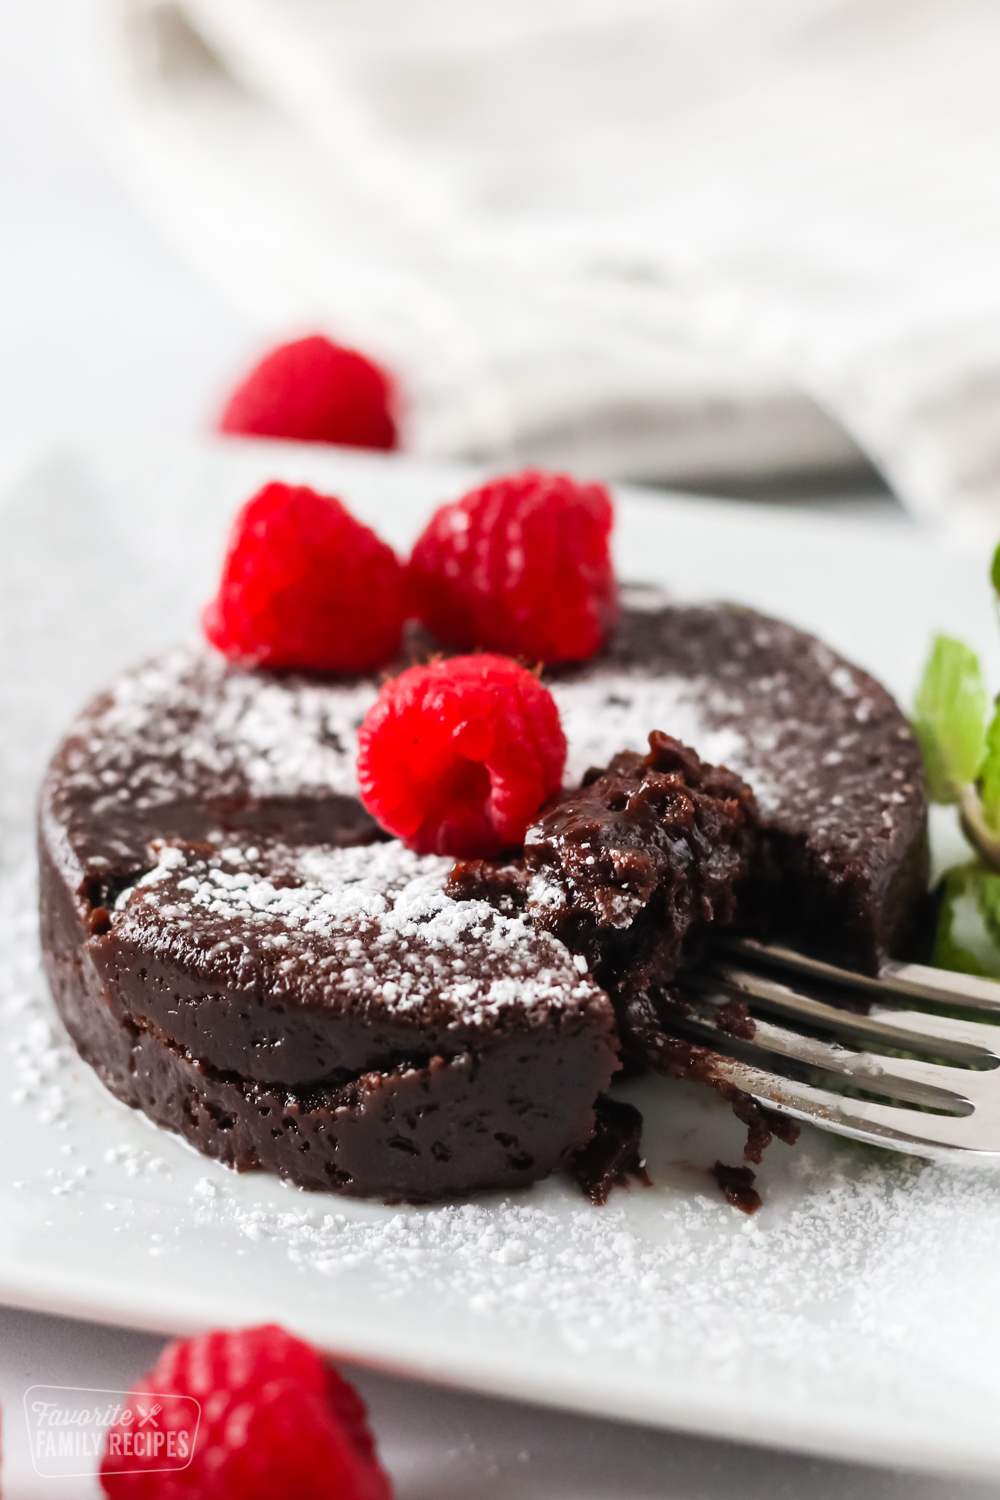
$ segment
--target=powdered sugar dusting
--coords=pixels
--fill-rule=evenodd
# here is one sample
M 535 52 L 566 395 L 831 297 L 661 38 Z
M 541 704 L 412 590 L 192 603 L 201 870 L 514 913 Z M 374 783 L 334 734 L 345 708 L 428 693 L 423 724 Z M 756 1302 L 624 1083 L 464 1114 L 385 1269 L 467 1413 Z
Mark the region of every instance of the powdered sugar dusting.
M 762 806 L 771 806 L 781 793 L 761 764 L 757 749 L 733 723 L 720 722 L 728 716 L 735 718 L 743 711 L 741 700 L 704 678 L 660 677 L 598 671 L 583 680 L 556 682 L 551 689 L 559 709 L 568 744 L 566 781 L 576 785 L 590 766 L 604 767 L 617 752 L 624 749 L 646 752 L 651 730 L 661 730 L 695 749 L 703 760 L 736 771 L 753 787 Z
M 255 797 L 287 797 L 321 791 L 357 796 L 357 732 L 379 689 L 375 682 L 326 683 L 294 678 L 273 678 L 236 669 L 203 648 L 177 647 L 117 679 L 107 703 L 87 720 L 85 745 L 77 754 L 79 774 L 102 778 L 109 798 L 119 790 L 140 806 L 174 797 L 197 795 L 210 778 L 215 790 L 241 790 Z M 566 783 L 576 784 L 590 765 L 605 765 L 620 749 L 646 750 L 650 731 L 659 728 L 694 747 L 705 761 L 730 766 L 751 783 L 764 806 L 780 795 L 761 764 L 768 745 L 754 744 L 731 722 L 742 710 L 739 699 L 708 679 L 648 676 L 599 670 L 591 677 L 551 684 L 568 742 Z
M 331 685 L 293 677 L 280 679 L 232 668 L 218 655 L 196 647 L 178 646 L 118 678 L 104 704 L 85 719 L 85 744 L 79 755 L 81 766 L 105 779 L 110 791 L 119 775 L 140 805 L 172 797 L 196 795 L 210 776 L 216 789 L 231 787 L 258 797 L 288 797 L 319 790 L 356 795 L 357 730 L 379 692 L 373 679 Z M 138 781 L 133 773 L 141 762 Z
M 990 1226 L 996 1224 L 997 1171 L 975 1174 L 847 1150 L 809 1134 L 798 1152 L 781 1156 L 765 1210 L 749 1221 L 696 1184 L 663 1183 L 663 1147 L 654 1127 L 647 1134 L 658 1188 L 651 1194 L 616 1194 L 606 1209 L 594 1212 L 555 1182 L 513 1197 L 361 1216 L 347 1205 L 253 1205 L 221 1183 L 218 1198 L 190 1200 L 199 1225 L 235 1230 L 259 1252 L 284 1257 L 302 1273 L 332 1282 L 332 1295 L 351 1298 L 362 1286 L 373 1317 L 440 1318 L 430 1287 L 448 1286 L 449 1331 L 533 1356 L 611 1361 L 640 1381 L 680 1379 L 686 1387 L 730 1387 L 744 1406 L 752 1389 L 795 1406 L 797 1382 L 807 1378 L 815 1401 L 825 1396 L 904 1411 L 910 1421 L 956 1421 L 964 1432 L 987 1419 L 1000 1388 L 993 1352 L 1000 1327 L 994 1296 L 998 1274 L 990 1268 Z
M 520 917 L 504 915 L 484 901 L 454 900 L 444 891 L 452 861 L 434 856 L 419 856 L 395 842 L 347 849 L 228 848 L 210 857 L 198 846 L 161 845 L 154 868 L 118 898 L 112 921 L 117 936 L 148 951 L 171 954 L 205 977 L 224 964 L 227 983 L 251 990 L 263 986 L 280 997 L 292 973 L 303 1002 L 410 1016 L 415 1020 L 444 1011 L 464 1026 L 489 1026 L 500 1013 L 515 1013 L 527 1026 L 545 1026 L 554 1012 L 590 1007 L 608 1010 L 608 1001 L 559 940 L 532 928 Z

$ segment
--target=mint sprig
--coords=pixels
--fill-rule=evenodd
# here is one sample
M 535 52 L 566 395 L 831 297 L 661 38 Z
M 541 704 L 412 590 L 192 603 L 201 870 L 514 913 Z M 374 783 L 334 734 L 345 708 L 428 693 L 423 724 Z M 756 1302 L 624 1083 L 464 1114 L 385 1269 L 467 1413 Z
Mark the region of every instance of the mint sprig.
M 1000 832 L 1000 704 L 998 706 L 986 732 L 984 754 L 979 773 L 979 790 L 985 821 L 994 834 Z
M 1000 978 L 1000 875 L 986 869 L 976 860 L 952 868 L 943 877 L 940 903 L 932 963 L 939 968 L 993 978 Z
M 1000 600 L 1000 544 L 999 542 L 994 553 L 991 566 L 990 575 L 991 582 L 995 593 Z
M 986 746 L 985 722 L 987 695 L 977 655 L 963 643 L 948 636 L 938 635 L 934 641 L 916 701 L 914 725 L 925 763 L 929 795 L 934 802 L 953 803 L 960 801 L 964 789 L 975 781 L 983 763 Z M 1000 733 L 998 729 L 995 768 L 997 804 L 1000 808 Z
M 987 724 L 987 695 L 977 655 L 961 641 L 942 635 L 935 637 L 917 697 L 913 724 L 924 757 L 929 797 L 933 802 L 958 804 L 961 827 L 977 857 L 946 871 L 938 887 L 939 905 L 933 963 L 942 968 L 1000 978 L 1000 697 Z M 1000 543 L 991 559 L 990 580 L 1000 616 Z

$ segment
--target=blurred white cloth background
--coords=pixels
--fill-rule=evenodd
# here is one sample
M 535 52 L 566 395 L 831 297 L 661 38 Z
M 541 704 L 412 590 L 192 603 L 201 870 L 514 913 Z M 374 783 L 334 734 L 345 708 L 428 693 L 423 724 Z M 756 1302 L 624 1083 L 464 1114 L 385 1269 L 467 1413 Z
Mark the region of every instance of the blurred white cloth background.
M 319 326 L 382 357 L 404 383 L 410 447 L 433 455 L 534 458 L 633 477 L 748 473 L 849 463 L 861 445 L 915 512 L 973 527 L 1000 525 L 1000 7 L 995 0 L 101 0 L 115 58 L 116 138 L 151 209 L 268 335 Z

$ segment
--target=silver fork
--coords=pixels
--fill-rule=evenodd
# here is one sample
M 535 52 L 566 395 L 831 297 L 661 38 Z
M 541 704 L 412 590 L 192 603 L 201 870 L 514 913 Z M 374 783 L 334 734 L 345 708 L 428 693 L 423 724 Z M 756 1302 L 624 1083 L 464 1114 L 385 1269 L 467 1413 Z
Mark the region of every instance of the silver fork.
M 721 1055 L 711 1066 L 712 1077 L 735 1084 L 768 1108 L 851 1138 L 921 1156 L 1000 1156 L 1000 982 L 913 964 L 887 962 L 876 979 L 808 958 L 790 949 L 749 940 L 730 940 L 703 969 L 686 977 L 683 987 L 684 1011 L 670 1030 Z M 755 1024 L 752 1040 L 727 1031 L 733 1013 L 721 1009 L 735 999 L 746 1002 Z M 863 1015 L 829 1003 L 837 999 L 867 1002 Z M 962 1010 L 963 1017 L 933 1013 L 927 1006 Z M 993 1026 L 968 1017 L 977 1015 L 991 1017 Z

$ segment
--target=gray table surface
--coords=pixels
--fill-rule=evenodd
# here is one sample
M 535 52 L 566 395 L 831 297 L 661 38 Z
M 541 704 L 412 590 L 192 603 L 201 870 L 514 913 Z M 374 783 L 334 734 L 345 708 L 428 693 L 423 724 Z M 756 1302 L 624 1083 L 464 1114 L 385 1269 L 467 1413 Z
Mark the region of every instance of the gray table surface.
M 1000 1486 L 933 1476 L 874 1470 L 593 1419 L 458 1393 L 345 1367 L 365 1397 L 384 1459 L 396 1483 L 397 1500 L 652 1500 L 929 1500 L 996 1500 Z M 23 1407 L 24 1392 L 33 1384 L 61 1384 L 123 1390 L 152 1364 L 163 1341 L 149 1335 L 0 1308 L 0 1405 L 3 1411 L 3 1500 L 94 1500 L 100 1492 L 93 1480 L 40 1479 L 32 1472 Z

